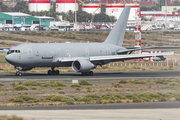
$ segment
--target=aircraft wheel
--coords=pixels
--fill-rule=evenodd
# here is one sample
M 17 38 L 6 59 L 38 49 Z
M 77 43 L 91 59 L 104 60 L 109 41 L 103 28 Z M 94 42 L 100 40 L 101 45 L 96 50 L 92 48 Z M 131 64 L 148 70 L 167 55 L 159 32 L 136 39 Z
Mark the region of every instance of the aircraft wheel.
M 52 71 L 50 70 L 48 70 L 48 75 L 52 75 Z
M 56 71 L 53 70 L 52 73 L 52 75 L 56 75 Z
M 93 71 L 90 71 L 89 74 L 91 76 L 93 76 Z
M 83 72 L 80 73 L 82 74 L 80 75 L 85 76 L 85 73 Z
M 18 73 L 17 71 L 16 76 L 21 76 L 22 75 L 19 71 Z
M 86 72 L 86 76 L 89 76 L 90 75 L 89 72 Z
M 84 72 L 84 76 L 87 76 L 87 72 Z
M 18 76 L 18 73 L 16 73 L 16 76 Z
M 87 72 L 82 72 L 82 76 L 87 76 Z
M 59 70 L 56 70 L 55 73 L 57 75 L 59 75 Z

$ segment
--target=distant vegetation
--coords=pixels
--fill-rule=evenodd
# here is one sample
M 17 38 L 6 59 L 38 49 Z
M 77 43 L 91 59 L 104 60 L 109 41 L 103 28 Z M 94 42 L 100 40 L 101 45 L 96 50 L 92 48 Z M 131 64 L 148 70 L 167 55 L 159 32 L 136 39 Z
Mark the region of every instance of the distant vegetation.
M 67 82 L 67 84 L 61 81 L 53 81 L 39 82 L 35 81 L 13 82 L 7 82 L 2 84 L 0 88 L 0 97 L 4 97 L 0 101 L 0 106 L 32 106 L 37 105 L 35 106 L 50 105 L 58 105 L 81 104 L 98 104 L 119 103 L 146 102 L 174 101 L 180 101 L 180 81 L 179 77 L 174 79 L 166 79 L 144 80 L 139 80 L 139 79 L 111 81 L 110 82 L 102 81 L 105 83 L 101 83 L 101 81 L 97 81 L 96 83 L 91 83 L 85 80 L 80 81 L 81 85 L 77 84 L 71 84 Z M 14 90 L 18 87 L 18 91 Z M 92 86 L 85 86 L 90 85 Z
M 6 116 L 0 116 L 0 120 L 23 120 L 23 118 L 14 116 L 10 117 Z

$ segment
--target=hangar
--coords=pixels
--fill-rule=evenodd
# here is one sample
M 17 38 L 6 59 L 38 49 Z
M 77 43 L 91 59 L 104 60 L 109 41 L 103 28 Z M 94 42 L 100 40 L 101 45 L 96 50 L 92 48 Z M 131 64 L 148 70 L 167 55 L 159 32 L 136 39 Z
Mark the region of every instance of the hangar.
M 36 19 L 37 17 L 40 22 L 40 26 L 49 26 L 50 24 L 50 22 L 54 22 L 55 21 L 53 17 L 43 16 L 36 16 L 35 15 Z
M 54 18 L 45 16 L 38 17 L 40 16 L 35 17 L 24 13 L 18 12 L 1 12 L 0 15 L 0 24 L 21 24 L 23 21 L 25 25 L 40 24 L 42 26 L 49 26 L 51 21 L 54 21 Z
M 24 13 L 18 12 L 3 12 L 1 13 L 0 14 L 0 23 L 3 24 L 21 24 L 22 20 L 23 21 L 25 22 L 25 19 L 29 18 L 32 16 Z

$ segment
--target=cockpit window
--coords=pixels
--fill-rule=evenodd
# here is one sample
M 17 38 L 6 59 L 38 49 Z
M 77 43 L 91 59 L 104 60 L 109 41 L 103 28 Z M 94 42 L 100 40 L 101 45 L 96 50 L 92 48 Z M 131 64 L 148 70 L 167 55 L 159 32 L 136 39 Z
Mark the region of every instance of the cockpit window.
M 7 55 L 15 52 L 16 53 L 20 53 L 20 50 L 9 50 L 7 53 Z

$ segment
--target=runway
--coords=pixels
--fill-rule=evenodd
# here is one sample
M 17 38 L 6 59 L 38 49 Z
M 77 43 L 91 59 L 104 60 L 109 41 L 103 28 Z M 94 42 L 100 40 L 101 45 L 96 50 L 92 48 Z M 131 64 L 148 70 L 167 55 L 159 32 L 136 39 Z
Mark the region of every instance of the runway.
M 152 102 L 150 103 L 125 103 L 113 104 L 103 105 L 97 104 L 78 105 L 58 106 L 41 106 L 21 107 L 0 107 L 0 116 L 4 116 L 5 115 L 10 116 L 14 116 L 15 115 L 19 117 L 23 117 L 26 120 L 61 120 L 59 119 L 68 120 L 121 120 L 152 120 L 179 120 L 180 116 L 180 102 Z
M 116 103 L 104 105 L 102 104 L 92 104 L 76 105 L 70 105 L 62 106 L 64 105 L 58 106 L 33 106 L 23 107 L 25 106 L 17 107 L 18 106 L 12 107 L 0 107 L 0 110 L 96 110 L 109 109 L 107 110 L 114 109 L 166 109 L 179 108 L 180 110 L 180 101 L 176 101 L 172 102 L 155 102 L 139 103 Z
M 96 82 L 102 80 L 113 80 L 130 79 L 148 79 L 169 78 L 179 78 L 180 76 L 180 71 L 176 71 L 172 70 L 174 71 L 122 71 L 104 72 L 94 72 L 94 76 L 81 76 L 81 74 L 80 73 L 70 72 L 64 73 L 60 73 L 60 75 L 48 75 L 45 73 L 23 73 L 22 76 L 15 76 L 15 74 L 13 73 L 4 73 L 0 74 L 0 82 L 12 82 L 19 81 L 34 80 L 41 81 L 58 80 L 66 81 L 75 80 L 90 80 L 91 82 L 96 81 Z
M 48 110 L 16 110 L 0 111 L 0 115 L 15 116 L 13 115 L 24 118 L 24 120 L 179 120 L 180 116 L 179 111 L 180 113 L 180 109 L 129 109 L 127 110 L 123 109 L 119 109 L 117 110 Z

